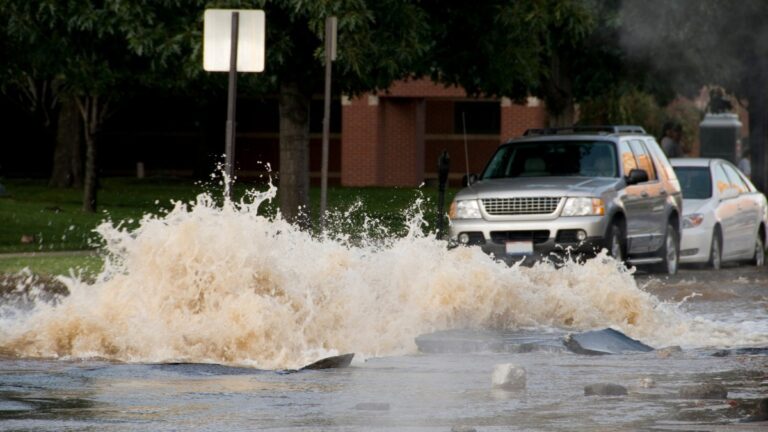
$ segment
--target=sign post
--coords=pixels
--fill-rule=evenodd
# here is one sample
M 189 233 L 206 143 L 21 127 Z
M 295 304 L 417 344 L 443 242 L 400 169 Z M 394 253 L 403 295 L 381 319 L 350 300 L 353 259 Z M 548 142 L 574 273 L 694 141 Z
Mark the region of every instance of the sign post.
M 229 198 L 231 198 L 231 187 L 234 178 L 235 138 L 236 101 L 237 81 L 237 56 L 239 17 L 239 12 L 231 12 L 231 19 L 230 62 L 228 92 L 228 102 L 225 143 L 225 171 L 231 186 L 226 190 L 229 192 Z
M 231 186 L 234 179 L 236 120 L 237 72 L 260 72 L 264 70 L 265 47 L 265 16 L 263 10 L 207 9 L 204 15 L 204 29 L 203 64 L 205 71 L 229 71 L 228 100 L 225 145 L 225 172 L 227 177 L 225 188 L 228 198 L 231 198 Z
M 331 74 L 332 70 L 331 65 L 336 58 L 337 17 L 331 16 L 326 18 L 325 29 L 325 83 L 324 106 L 322 149 L 321 172 L 320 226 L 320 230 L 324 230 L 327 204 L 327 192 L 328 170 L 330 122 L 331 84 Z
M 445 206 L 445 193 L 450 167 L 450 157 L 448 151 L 444 149 L 438 159 L 438 186 L 437 219 L 437 235 L 438 239 L 443 239 L 445 236 L 445 216 L 444 212 Z

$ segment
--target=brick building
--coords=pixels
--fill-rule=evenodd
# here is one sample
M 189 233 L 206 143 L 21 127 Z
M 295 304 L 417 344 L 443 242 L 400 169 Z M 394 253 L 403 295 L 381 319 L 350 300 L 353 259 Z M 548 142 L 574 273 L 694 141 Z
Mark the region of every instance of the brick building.
M 353 98 L 342 97 L 340 161 L 340 184 L 345 186 L 415 186 L 437 178 L 436 166 L 439 155 L 445 148 L 451 157 L 450 182 L 457 185 L 467 169 L 471 172 L 479 172 L 499 144 L 514 136 L 520 136 L 526 129 L 546 126 L 546 113 L 542 103 L 530 97 L 526 105 L 515 104 L 508 99 L 470 98 L 463 89 L 456 87 L 445 87 L 427 80 L 397 81 L 388 91 L 378 95 L 368 94 Z M 465 129 L 466 134 L 468 161 L 465 157 Z
M 458 185 L 466 170 L 478 174 L 499 143 L 520 135 L 528 128 L 545 126 L 546 116 L 543 104 L 531 97 L 524 106 L 516 104 L 507 99 L 469 97 L 462 89 L 434 83 L 428 80 L 397 81 L 387 92 L 334 99 L 332 105 L 329 163 L 329 184 L 348 186 L 392 186 L 415 187 L 424 182 L 437 181 L 437 158 L 445 148 L 451 156 L 451 184 Z M 218 162 L 223 161 L 226 100 L 222 97 L 200 100 L 192 96 L 160 95 L 149 92 L 123 102 L 119 111 L 107 121 L 100 135 L 99 168 L 102 176 L 134 176 L 140 163 L 148 176 L 208 178 Z M 267 173 L 265 167 L 268 162 L 273 172 L 279 172 L 279 125 L 278 102 L 276 96 L 256 97 L 241 96 L 238 101 L 237 115 L 236 172 L 240 179 L 256 179 Z M 52 144 L 34 121 L 0 100 L 0 110 L 9 125 L 7 142 L 18 144 L 0 146 L 1 175 L 13 177 L 46 177 L 50 175 L 52 158 L 44 155 L 52 154 Z M 311 102 L 309 132 L 310 178 L 313 185 L 320 185 L 323 101 L 318 95 Z M 469 161 L 465 160 L 465 127 Z

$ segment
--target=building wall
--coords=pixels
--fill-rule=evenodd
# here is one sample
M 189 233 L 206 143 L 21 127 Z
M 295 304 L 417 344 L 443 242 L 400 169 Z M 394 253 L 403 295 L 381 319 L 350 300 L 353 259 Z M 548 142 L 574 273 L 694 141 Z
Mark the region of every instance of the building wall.
M 382 153 L 382 158 L 379 163 L 382 169 L 379 185 L 384 186 L 392 186 L 419 185 L 423 180 L 425 105 L 424 98 L 381 98 L 380 108 L 383 114 L 380 137 Z
M 449 177 L 451 184 L 458 185 L 466 172 L 479 173 L 500 143 L 512 137 L 522 135 L 526 129 L 544 127 L 546 123 L 546 113 L 543 106 L 538 100 L 531 98 L 526 105 L 515 104 L 507 99 L 473 98 L 457 87 L 445 87 L 426 80 L 397 81 L 387 92 L 378 95 L 368 94 L 359 97 L 342 99 L 341 170 L 341 184 L 345 186 L 394 186 L 415 187 L 426 181 L 437 181 L 437 159 L 444 150 L 448 151 L 451 161 Z M 470 105 L 475 102 L 499 103 L 497 130 L 463 133 L 463 125 L 457 125 L 456 104 Z
M 509 98 L 502 98 L 501 102 L 501 137 L 502 141 L 506 141 L 511 138 L 515 137 L 522 136 L 527 129 L 532 128 L 542 128 L 546 126 L 547 120 L 546 110 L 541 102 L 535 98 L 529 98 L 525 105 L 513 103 Z
M 376 96 L 364 95 L 355 99 L 342 98 L 342 134 L 341 157 L 341 179 L 342 185 L 351 186 L 364 186 L 375 185 L 379 183 L 382 169 L 379 162 L 383 157 L 383 149 L 380 137 L 381 133 L 380 123 L 382 115 L 378 106 L 379 101 Z
M 456 101 L 466 101 L 466 98 L 456 99 L 430 99 L 426 101 L 425 126 L 425 151 L 423 171 L 423 181 L 437 181 L 438 174 L 437 169 L 438 160 L 443 151 L 447 151 L 450 158 L 449 182 L 455 185 L 459 185 L 462 178 L 468 171 L 472 173 L 479 173 L 498 146 L 499 142 L 499 133 L 470 133 L 464 134 L 462 122 L 456 123 L 457 116 L 455 109 Z M 467 165 L 467 155 L 469 160 Z

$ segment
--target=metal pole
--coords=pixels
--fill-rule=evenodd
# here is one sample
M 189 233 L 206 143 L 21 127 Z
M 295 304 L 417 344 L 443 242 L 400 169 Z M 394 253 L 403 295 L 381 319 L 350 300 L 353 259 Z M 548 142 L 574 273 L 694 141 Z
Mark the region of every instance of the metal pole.
M 236 108 L 237 76 L 237 56 L 239 25 L 239 12 L 232 12 L 231 33 L 230 67 L 229 74 L 228 103 L 228 109 L 227 113 L 225 150 L 226 154 L 225 161 L 225 172 L 228 177 L 229 185 L 225 188 L 228 194 L 227 198 L 231 198 L 231 190 L 234 178 L 235 144 L 235 136 L 236 132 L 235 128 Z
M 449 153 L 444 149 L 438 159 L 438 193 L 437 235 L 438 239 L 442 239 L 445 235 L 445 216 L 444 212 L 445 206 L 445 193 L 450 166 L 450 160 Z
M 464 143 L 465 163 L 465 173 L 469 178 L 469 171 L 468 148 L 466 128 L 466 120 L 465 113 L 463 110 L 462 115 L 462 121 L 463 139 Z
M 321 171 L 321 186 L 320 209 L 320 217 L 319 221 L 320 229 L 324 230 L 327 204 L 327 192 L 328 170 L 330 121 L 331 87 L 331 82 L 332 62 L 335 58 L 335 43 L 336 17 L 327 17 L 325 25 L 325 83 L 324 106 Z

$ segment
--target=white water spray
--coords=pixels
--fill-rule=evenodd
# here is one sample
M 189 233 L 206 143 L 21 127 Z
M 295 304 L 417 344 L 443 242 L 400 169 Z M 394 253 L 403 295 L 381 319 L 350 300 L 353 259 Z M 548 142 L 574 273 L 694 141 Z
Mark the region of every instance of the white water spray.
M 352 243 L 348 236 L 326 234 L 317 238 L 277 218 L 266 218 L 258 213 L 259 206 L 276 195 L 276 188 L 250 193 L 245 201 L 217 206 L 210 195 L 201 194 L 193 204 L 178 203 L 164 216 L 145 216 L 133 232 L 105 222 L 97 230 L 105 243 L 106 267 L 92 284 L 75 277 L 65 280 L 70 293 L 57 304 L 39 302 L 33 310 L 0 317 L 0 350 L 24 357 L 102 357 L 122 361 L 145 362 L 184 361 L 247 365 L 266 369 L 295 368 L 328 355 L 353 352 L 364 357 L 415 353 L 414 338 L 420 334 L 454 328 L 514 329 L 524 327 L 552 327 L 582 330 L 611 326 L 653 345 L 732 345 L 768 342 L 765 332 L 746 330 L 738 325 L 713 322 L 693 317 L 639 289 L 631 273 L 618 267 L 613 260 L 603 255 L 582 265 L 571 263 L 558 270 L 547 264 L 524 267 L 506 267 L 473 248 L 446 249 L 447 244 L 421 232 L 423 217 L 417 209 L 408 220 L 408 234 L 383 243 L 359 241 L 381 227 L 369 218 Z M 340 213 L 335 220 L 349 220 L 349 214 Z

